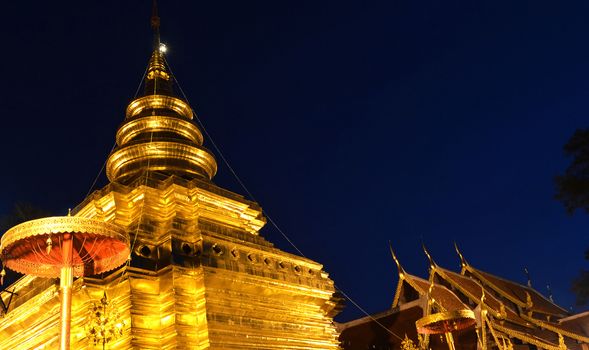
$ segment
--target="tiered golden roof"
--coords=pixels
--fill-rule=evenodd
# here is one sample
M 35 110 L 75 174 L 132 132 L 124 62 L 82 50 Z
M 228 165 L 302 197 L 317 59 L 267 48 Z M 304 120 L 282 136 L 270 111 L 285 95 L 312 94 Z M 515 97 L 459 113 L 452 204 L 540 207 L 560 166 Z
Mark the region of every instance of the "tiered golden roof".
M 154 48 L 147 70 L 144 95 L 133 100 L 127 107 L 125 121 L 118 130 L 116 138 L 117 147 L 108 159 L 106 169 L 108 178 L 113 182 L 128 183 L 143 173 L 156 171 L 185 178 L 192 178 L 196 177 L 208 180 L 212 179 L 217 170 L 217 164 L 213 155 L 203 145 L 203 137 L 201 131 L 193 122 L 193 111 L 186 101 L 174 96 L 174 84 L 173 77 L 166 63 L 163 50 L 159 46 Z

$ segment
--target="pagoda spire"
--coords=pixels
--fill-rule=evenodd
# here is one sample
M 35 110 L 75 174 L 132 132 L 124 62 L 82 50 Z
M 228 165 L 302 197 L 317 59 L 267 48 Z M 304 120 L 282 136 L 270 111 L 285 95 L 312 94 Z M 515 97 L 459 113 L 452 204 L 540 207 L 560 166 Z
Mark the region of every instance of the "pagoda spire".
M 148 65 L 144 89 L 144 95 L 158 95 L 156 94 L 171 96 L 175 96 L 173 86 L 173 78 L 171 74 L 171 71 L 167 65 L 165 57 L 166 47 L 165 45 L 161 43 L 160 34 L 160 18 L 158 12 L 158 8 L 156 0 L 153 0 L 152 9 L 152 13 L 150 23 L 153 33 L 153 51 Z
M 174 93 L 174 79 L 165 58 L 165 47 L 160 40 L 160 21 L 156 1 L 154 0 L 150 22 L 153 32 L 153 51 L 148 64 L 144 84 L 144 94 L 131 101 L 127 108 L 125 121 L 117 131 L 117 146 L 108 159 L 106 168 L 108 178 L 112 182 L 130 183 L 139 176 L 148 172 L 157 172 L 167 175 L 174 175 L 187 179 L 198 178 L 210 181 L 217 171 L 217 164 L 212 154 L 203 145 L 203 137 L 201 131 L 193 122 L 194 113 L 188 103 Z
M 158 14 L 158 11 L 157 0 L 153 0 L 152 7 L 152 14 L 150 24 L 151 22 L 151 27 L 153 31 L 153 49 L 157 51 L 160 47 L 160 30 L 159 32 L 160 26 L 160 18 Z

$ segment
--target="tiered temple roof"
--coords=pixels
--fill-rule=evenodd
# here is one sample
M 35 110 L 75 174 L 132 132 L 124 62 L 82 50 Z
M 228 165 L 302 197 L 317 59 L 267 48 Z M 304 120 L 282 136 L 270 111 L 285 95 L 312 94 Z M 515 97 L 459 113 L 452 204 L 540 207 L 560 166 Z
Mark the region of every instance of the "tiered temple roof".
M 468 309 L 474 311 L 477 322 L 475 327 L 454 334 L 456 349 L 481 349 L 485 343 L 487 349 L 589 349 L 589 313 L 571 316 L 568 312 L 532 288 L 494 275 L 471 266 L 457 249 L 462 268 L 460 272 L 453 271 L 437 265 L 425 249 L 426 255 L 429 259 L 429 275 L 427 280 L 407 273 L 403 268 L 393 253 L 393 257 L 398 266 L 399 280 L 391 309 L 385 312 L 338 325 L 341 332 L 340 340 L 344 349 L 384 349 L 401 348 L 403 339 L 407 337 L 417 344 L 420 340 L 415 329 L 415 322 L 425 315 L 438 312 Z M 447 349 L 448 345 L 443 342 L 441 338 L 431 337 L 429 341 L 429 349 Z

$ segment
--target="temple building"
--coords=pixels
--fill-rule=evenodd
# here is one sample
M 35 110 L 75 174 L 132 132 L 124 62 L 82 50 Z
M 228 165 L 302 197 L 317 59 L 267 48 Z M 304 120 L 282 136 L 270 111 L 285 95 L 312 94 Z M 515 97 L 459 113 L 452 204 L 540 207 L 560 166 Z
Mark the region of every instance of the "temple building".
M 117 145 L 106 162 L 107 185 L 91 194 L 71 212 L 71 216 L 96 220 L 122 227 L 128 235 L 131 253 L 127 263 L 107 273 L 74 279 L 71 315 L 71 348 L 151 349 L 339 349 L 339 339 L 332 317 L 338 312 L 333 282 L 318 262 L 279 250 L 258 234 L 266 221 L 260 206 L 240 195 L 218 187 L 212 180 L 217 170 L 217 163 L 212 153 L 203 146 L 203 135 L 193 120 L 194 112 L 185 98 L 181 96 L 159 40 L 159 18 L 155 14 L 151 21 L 154 32 L 154 48 L 145 74 L 143 94 L 130 102 L 126 110 L 124 121 L 116 133 Z M 59 342 L 60 299 L 58 279 L 25 276 L 3 289 L 0 313 L 0 349 L 57 349 Z M 95 318 L 103 316 L 108 307 L 112 317 L 95 327 Z M 40 247 L 40 252 L 51 249 L 50 240 L 47 247 Z
M 449 344 L 443 337 L 418 334 L 415 323 L 428 314 L 457 312 L 461 310 L 473 310 L 477 324 L 470 328 L 453 332 L 454 347 L 458 349 L 488 349 L 511 350 L 515 349 L 580 350 L 589 350 L 589 312 L 573 315 L 534 289 L 530 285 L 526 286 L 498 277 L 474 267 L 467 261 L 456 247 L 461 265 L 461 271 L 457 272 L 438 266 L 425 248 L 426 255 L 429 259 L 429 278 L 425 279 L 406 273 L 393 252 L 393 257 L 397 265 L 399 279 L 391 309 L 380 313 L 338 325 L 342 348 L 351 350 L 370 349 L 412 349 L 412 346 L 436 349 L 450 349 Z

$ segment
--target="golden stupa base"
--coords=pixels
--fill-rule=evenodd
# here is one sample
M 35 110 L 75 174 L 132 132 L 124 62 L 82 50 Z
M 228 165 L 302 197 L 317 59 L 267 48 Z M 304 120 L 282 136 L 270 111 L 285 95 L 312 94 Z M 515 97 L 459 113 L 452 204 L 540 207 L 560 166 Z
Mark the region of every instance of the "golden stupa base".
M 332 298 L 334 287 L 321 265 L 313 261 L 281 251 L 257 234 L 264 222 L 260 207 L 240 196 L 217 187 L 209 182 L 194 180 L 189 182 L 178 178 L 158 178 L 153 174 L 148 178 L 140 178 L 129 186 L 112 184 L 91 196 L 75 210 L 76 216 L 116 223 L 129 233 L 133 249 L 133 258 L 129 267 L 124 266 L 102 277 L 98 275 L 76 279 L 72 285 L 71 330 L 71 348 L 82 349 L 93 348 L 84 330 L 88 309 L 106 293 L 117 305 L 125 325 L 123 335 L 107 345 L 108 349 L 339 349 L 338 334 L 332 322 L 332 311 L 336 306 Z M 59 298 L 55 280 L 26 277 L 13 286 L 18 294 L 6 316 L 0 319 L 0 349 L 58 348 Z

